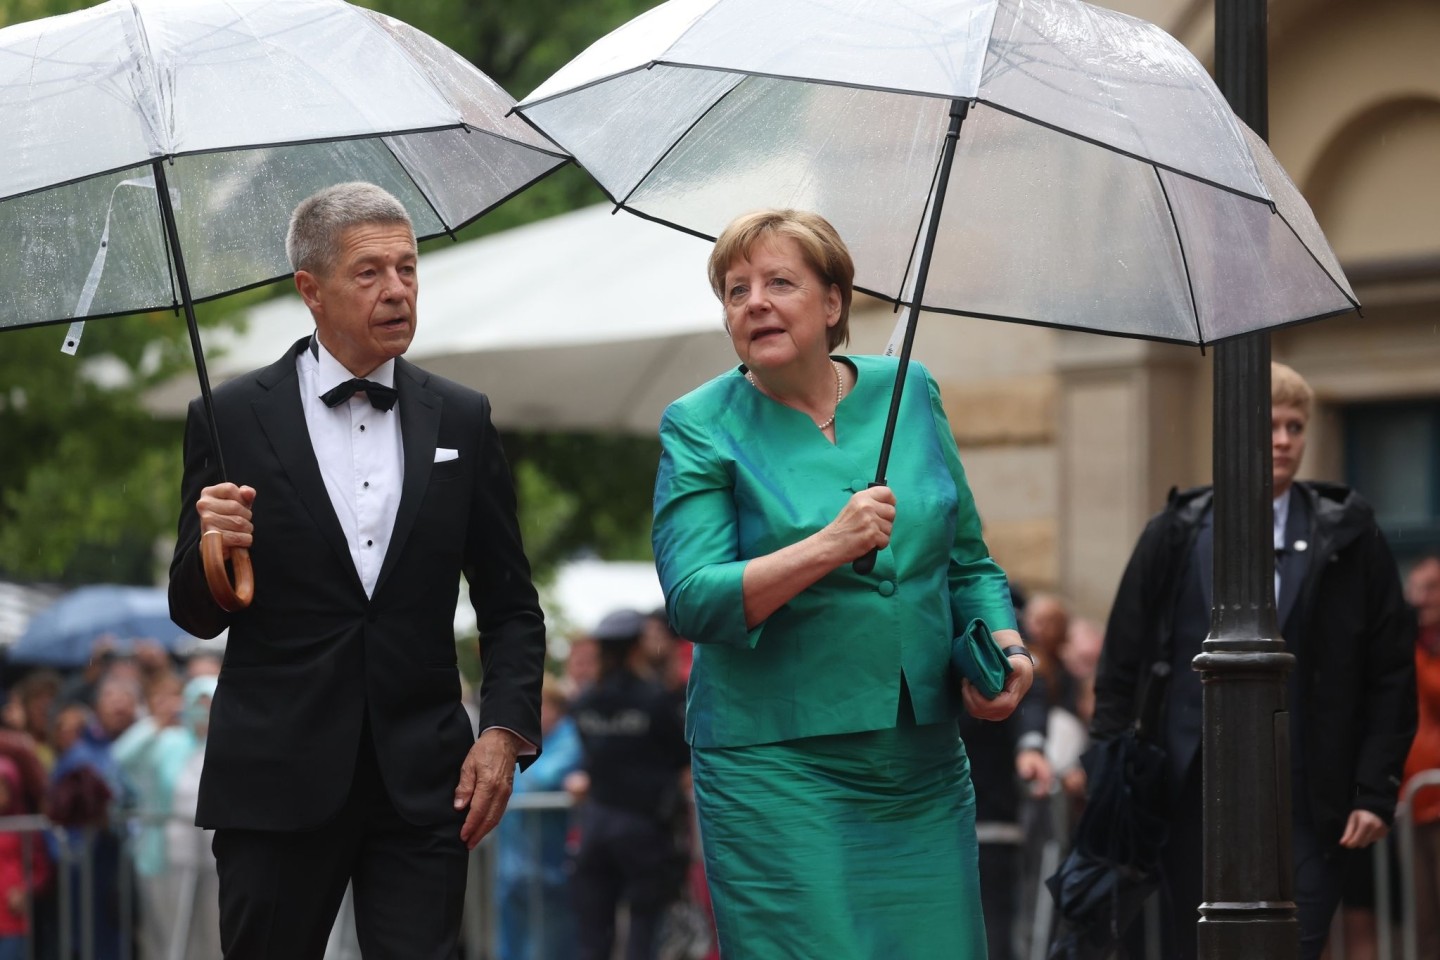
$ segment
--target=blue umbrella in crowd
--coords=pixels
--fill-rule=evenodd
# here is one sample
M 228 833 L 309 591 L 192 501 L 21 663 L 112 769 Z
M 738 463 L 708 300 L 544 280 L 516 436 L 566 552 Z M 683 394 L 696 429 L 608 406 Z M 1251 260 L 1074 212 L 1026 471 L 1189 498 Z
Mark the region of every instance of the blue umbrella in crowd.
M 171 622 L 166 591 L 162 588 L 107 585 L 94 585 L 73 590 L 37 614 L 10 651 L 10 660 L 19 663 L 57 667 L 78 667 L 88 663 L 96 639 L 107 634 L 114 638 L 114 650 L 123 653 L 131 649 L 137 640 L 148 639 L 156 641 L 172 653 L 182 653 L 196 640 Z

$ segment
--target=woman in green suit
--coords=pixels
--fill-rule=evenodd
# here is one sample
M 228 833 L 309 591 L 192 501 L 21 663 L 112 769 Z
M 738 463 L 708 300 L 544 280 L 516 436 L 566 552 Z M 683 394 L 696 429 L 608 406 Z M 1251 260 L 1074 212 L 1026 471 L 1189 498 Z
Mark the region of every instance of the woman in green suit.
M 1015 625 L 1005 574 L 989 556 L 935 382 L 919 364 L 910 365 L 886 487 L 868 488 L 865 468 L 878 451 L 897 365 L 891 358 L 831 356 L 846 340 L 854 270 L 850 255 L 831 225 L 816 214 L 774 209 L 739 217 L 718 239 L 708 269 L 741 365 L 673 403 L 662 418 L 653 541 L 670 620 L 680 634 L 698 643 L 687 696 L 687 731 L 707 870 L 723 954 L 744 960 L 984 958 L 985 941 L 978 894 L 973 791 L 955 720 L 961 707 L 989 720 L 1006 717 L 1031 683 L 1032 670 Z M 1016 645 L 1004 691 L 990 701 L 965 682 L 958 693 L 948 677 L 952 639 L 976 618 L 985 620 L 1002 646 Z M 851 562 L 874 548 L 879 555 L 870 575 L 854 573 Z

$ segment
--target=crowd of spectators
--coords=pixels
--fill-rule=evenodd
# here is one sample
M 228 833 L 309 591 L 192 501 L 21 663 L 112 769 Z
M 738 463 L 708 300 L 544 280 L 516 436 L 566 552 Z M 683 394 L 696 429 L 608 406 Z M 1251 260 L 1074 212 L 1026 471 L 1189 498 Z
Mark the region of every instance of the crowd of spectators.
M 216 879 L 207 835 L 192 825 L 210 703 L 220 666 L 218 655 L 202 654 L 183 660 L 144 640 L 122 655 L 102 636 L 88 665 L 68 675 L 40 668 L 12 678 L 0 715 L 0 920 L 0 960 L 23 957 L 29 940 L 36 958 L 59 958 L 59 943 L 89 938 L 96 958 L 119 958 L 122 930 L 132 931 L 131 954 L 141 959 L 219 957 Z M 672 633 L 662 612 L 617 611 L 593 631 L 575 636 L 542 690 L 543 756 L 516 778 L 513 808 L 495 834 L 495 892 L 500 960 L 547 960 L 612 954 L 635 958 L 716 958 L 680 731 L 692 646 Z M 1044 878 L 1085 801 L 1083 764 L 1104 629 L 1072 612 L 1062 596 L 1014 594 L 1023 634 L 1036 659 L 1036 681 L 1020 710 L 999 724 L 965 718 L 961 725 L 977 793 L 981 877 L 991 960 L 1030 956 L 1034 940 L 1049 937 L 1040 895 Z M 1422 710 L 1406 777 L 1440 767 L 1440 557 L 1427 556 L 1411 566 L 1405 595 L 1419 617 L 1416 666 Z M 1422 954 L 1435 950 L 1440 883 L 1439 789 L 1418 794 L 1414 802 L 1417 915 Z M 1369 858 L 1355 858 L 1344 923 L 1349 957 L 1372 957 L 1377 919 L 1365 895 Z M 68 894 L 72 928 L 62 936 L 58 903 L 63 886 Z M 129 870 L 131 916 L 122 923 L 121 876 Z M 614 784 L 640 781 L 654 773 L 645 792 L 616 794 Z M 39 813 L 58 829 L 36 829 L 37 820 L 14 819 Z M 175 937 L 187 938 L 177 954 L 170 952 Z M 527 794 L 548 794 L 536 805 Z
M 204 748 L 206 720 L 221 660 L 203 653 L 181 661 L 152 641 L 138 640 L 122 655 L 113 637 L 100 636 L 87 665 L 67 675 L 47 668 L 31 669 L 11 682 L 0 717 L 0 810 L 13 828 L 0 833 L 0 960 L 24 956 L 27 939 L 36 958 L 54 960 L 68 941 L 73 952 L 86 943 L 97 960 L 134 956 L 142 960 L 165 960 L 175 935 L 192 936 L 183 957 L 220 956 L 214 923 L 176 924 L 181 902 L 186 904 L 187 919 L 203 919 L 204 904 L 214 896 L 198 858 L 209 853 L 202 832 L 193 827 L 195 788 Z M 61 897 L 68 906 L 69 929 L 62 931 Z

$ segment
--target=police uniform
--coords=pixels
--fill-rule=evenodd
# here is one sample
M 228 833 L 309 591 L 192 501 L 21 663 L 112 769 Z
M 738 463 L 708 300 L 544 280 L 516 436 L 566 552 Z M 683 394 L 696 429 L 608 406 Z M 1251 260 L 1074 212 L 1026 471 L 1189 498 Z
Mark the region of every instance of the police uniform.
M 583 746 L 584 768 L 590 779 L 589 797 L 577 812 L 580 839 L 575 858 L 573 887 L 581 960 L 609 960 L 614 940 L 616 907 L 623 898 L 629 907 L 628 960 L 648 960 L 655 955 L 656 928 L 664 909 L 677 895 L 686 859 L 676 840 L 676 824 L 682 809 L 679 778 L 689 763 L 689 749 L 683 737 L 683 707 L 678 698 L 655 682 L 619 666 L 605 674 L 577 700 L 571 712 Z M 594 634 L 599 643 L 633 644 L 641 631 L 642 617 L 631 610 L 606 616 Z

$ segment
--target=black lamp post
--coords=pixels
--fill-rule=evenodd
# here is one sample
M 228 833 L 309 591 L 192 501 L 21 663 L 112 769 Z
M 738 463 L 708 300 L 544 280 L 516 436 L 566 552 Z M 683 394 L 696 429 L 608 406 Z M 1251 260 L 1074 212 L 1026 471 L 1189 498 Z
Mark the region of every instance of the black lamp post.
M 1244 959 L 1291 960 L 1299 954 L 1291 844 L 1291 778 L 1286 676 L 1294 661 L 1278 635 L 1273 590 L 1272 462 L 1270 444 L 1270 342 L 1262 332 L 1217 345 L 1214 364 L 1214 573 L 1211 629 L 1193 666 L 1202 673 L 1204 730 L 1203 753 L 1204 873 L 1197 946 L 1202 960 Z M 1268 137 L 1266 0 L 1216 0 L 1216 81 L 1234 110 L 1259 136 Z

